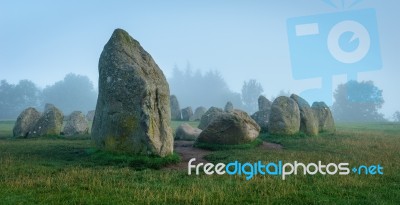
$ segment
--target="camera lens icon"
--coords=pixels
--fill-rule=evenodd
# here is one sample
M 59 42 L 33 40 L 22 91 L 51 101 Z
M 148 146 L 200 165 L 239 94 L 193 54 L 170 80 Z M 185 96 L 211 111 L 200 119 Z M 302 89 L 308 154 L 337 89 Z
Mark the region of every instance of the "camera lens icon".
M 358 62 L 364 58 L 368 53 L 370 48 L 371 42 L 370 36 L 368 30 L 361 24 L 355 21 L 350 20 L 346 20 L 338 23 L 332 27 L 328 35 L 327 42 L 328 49 L 331 55 L 338 61 L 347 64 L 352 64 Z

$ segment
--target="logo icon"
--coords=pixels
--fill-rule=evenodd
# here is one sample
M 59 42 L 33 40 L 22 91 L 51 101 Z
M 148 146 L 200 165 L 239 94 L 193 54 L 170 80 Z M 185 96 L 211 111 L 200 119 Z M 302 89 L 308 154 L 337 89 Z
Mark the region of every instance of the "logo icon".
M 380 53 L 378 30 L 376 18 L 376 14 L 374 9 L 364 9 L 360 10 L 348 11 L 310 16 L 291 18 L 287 20 L 287 28 L 292 68 L 293 78 L 297 80 L 312 78 L 322 78 L 322 85 L 321 89 L 315 90 L 309 90 L 303 93 L 302 96 L 309 99 L 323 100 L 329 104 L 332 102 L 332 76 L 347 74 L 348 80 L 357 80 L 357 74 L 360 72 L 372 71 L 381 69 L 382 63 Z

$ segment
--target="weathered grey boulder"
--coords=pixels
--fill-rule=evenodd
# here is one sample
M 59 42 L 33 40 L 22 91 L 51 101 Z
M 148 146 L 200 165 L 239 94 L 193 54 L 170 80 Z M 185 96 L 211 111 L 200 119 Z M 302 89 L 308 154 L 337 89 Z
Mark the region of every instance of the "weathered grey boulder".
M 52 104 L 46 104 L 44 113 L 41 116 L 35 125 L 31 130 L 28 135 L 28 137 L 33 137 L 49 135 L 59 135 L 61 132 L 63 121 L 64 116 L 62 112 Z
M 254 113 L 251 117 L 260 127 L 260 132 L 268 132 L 268 126 L 270 111 L 268 110 L 261 110 L 263 111 L 258 111 Z
M 269 111 L 271 108 L 271 103 L 265 96 L 261 95 L 260 95 L 258 99 L 258 103 L 259 111 Z
M 199 135 L 203 131 L 197 128 L 194 128 L 188 124 L 186 123 L 182 123 L 176 130 L 175 139 L 180 140 L 185 140 L 192 141 L 196 140 Z
M 222 109 L 214 107 L 212 107 L 207 110 L 207 111 L 201 118 L 200 122 L 198 126 L 198 128 L 204 130 L 209 124 L 212 121 L 219 115 L 225 112 Z
M 141 46 L 138 41 L 134 39 L 125 31 L 121 29 L 116 29 L 102 51 L 99 62 L 99 92 L 95 115 L 91 133 L 93 141 L 100 148 L 116 152 L 164 156 L 172 154 L 173 150 L 173 134 L 170 126 L 171 120 L 169 86 L 163 73 L 150 55 Z
M 259 134 L 260 128 L 255 121 L 250 118 L 247 113 L 239 110 L 235 110 L 232 112 L 225 112 L 216 116 L 214 120 L 202 131 L 197 140 L 197 142 L 212 144 L 217 144 L 234 145 L 247 143 L 251 142 L 257 138 Z
M 228 101 L 225 106 L 224 111 L 227 112 L 233 112 L 234 108 L 232 103 L 229 101 Z
M 187 107 L 181 110 L 182 116 L 182 120 L 185 121 L 189 121 L 192 116 L 193 116 L 193 112 L 191 107 L 189 107 L 191 106 Z
M 300 131 L 304 132 L 306 134 L 311 136 L 315 136 L 318 135 L 318 121 L 315 119 L 313 111 L 307 101 L 295 94 L 293 94 L 289 97 L 292 99 L 296 102 L 299 108 L 300 114 Z
M 63 134 L 67 136 L 75 135 L 88 134 L 88 128 L 89 130 L 88 122 L 86 118 L 81 111 L 73 111 L 69 116 L 69 118 L 66 123 L 63 130 Z
M 292 99 L 288 97 L 284 96 L 279 96 L 281 97 L 276 98 L 272 104 L 268 127 L 268 131 L 272 134 L 276 134 L 291 135 L 299 132 L 300 128 L 300 113 L 299 108 L 296 102 Z
M 38 121 L 41 115 L 40 114 L 35 108 L 30 107 L 22 111 L 18 117 L 13 129 L 13 136 L 16 137 L 27 137 L 28 133 L 32 130 Z
M 55 107 L 54 105 L 50 103 L 46 103 L 45 106 L 45 108 L 43 109 L 48 110 L 52 108 L 56 108 Z
M 171 116 L 171 120 L 182 120 L 181 113 L 181 111 L 177 97 L 175 95 L 171 95 L 170 98 L 170 102 Z
M 319 132 L 323 132 L 334 133 L 336 130 L 334 121 L 330 108 L 323 102 L 314 102 L 311 107 L 314 113 L 314 115 L 318 122 L 318 128 Z
M 200 106 L 201 107 L 197 107 L 193 115 L 189 120 L 192 121 L 199 121 L 206 112 L 208 110 L 204 107 Z
M 87 121 L 93 121 L 94 120 L 95 110 L 90 110 L 92 111 L 88 111 L 88 114 L 87 112 L 86 117 Z

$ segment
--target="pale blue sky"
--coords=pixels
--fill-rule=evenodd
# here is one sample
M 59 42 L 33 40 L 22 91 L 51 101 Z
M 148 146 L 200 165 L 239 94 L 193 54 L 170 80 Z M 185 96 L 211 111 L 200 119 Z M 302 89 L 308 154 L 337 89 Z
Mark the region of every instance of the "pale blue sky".
M 341 6 L 341 0 L 335 1 L 337 8 L 332 7 L 320 0 L 232 1 L 176 1 L 157 0 L 147 1 L 80 1 L 76 0 L 62 1 L 34 1 L 1 1 L 0 2 L 0 79 L 6 79 L 10 82 L 15 83 L 22 79 L 30 79 L 42 87 L 60 80 L 70 72 L 89 76 L 96 84 L 98 75 L 97 69 L 98 59 L 104 45 L 115 28 L 122 28 L 129 32 L 153 57 L 168 78 L 175 64 L 184 69 L 188 61 L 196 69 L 204 71 L 215 69 L 219 70 L 233 91 L 240 92 L 243 81 L 254 77 L 262 84 L 267 97 L 275 96 L 280 90 L 289 90 L 296 93 L 321 86 L 321 79 L 294 80 L 292 76 L 286 22 L 288 18 L 367 8 L 376 9 L 383 66 L 381 70 L 359 73 L 358 80 L 373 80 L 377 86 L 384 90 L 384 98 L 386 102 L 382 111 L 388 116 L 400 108 L 400 100 L 398 88 L 399 68 L 398 50 L 400 46 L 399 35 L 400 1 L 394 0 L 381 1 L 373 0 L 365 0 L 350 9 L 346 8 L 353 0 L 345 0 L 345 7 Z M 334 84 L 345 81 L 347 76 L 334 76 Z

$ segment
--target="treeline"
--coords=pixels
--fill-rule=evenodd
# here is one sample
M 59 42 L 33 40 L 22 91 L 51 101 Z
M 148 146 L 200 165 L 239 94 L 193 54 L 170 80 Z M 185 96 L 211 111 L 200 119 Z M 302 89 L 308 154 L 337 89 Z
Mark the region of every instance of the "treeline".
M 22 80 L 17 84 L 10 84 L 5 80 L 1 80 L 0 87 L 0 119 L 14 119 L 19 115 L 21 111 L 28 107 L 33 107 L 41 111 L 46 103 L 52 103 L 64 112 L 65 115 L 77 110 L 85 112 L 95 109 L 97 94 L 92 83 L 87 76 L 77 75 L 73 73 L 66 75 L 64 79 L 42 89 L 29 80 Z
M 52 103 L 63 111 L 66 115 L 77 110 L 85 112 L 95 109 L 97 97 L 97 93 L 88 77 L 74 74 L 67 74 L 64 79 L 42 89 L 37 87 L 34 83 L 28 80 L 22 80 L 16 85 L 8 83 L 5 79 L 0 81 L 0 119 L 15 119 L 20 113 L 24 109 L 28 107 L 34 107 L 41 111 L 46 103 Z M 252 115 L 257 109 L 257 99 L 263 93 L 263 89 L 260 83 L 253 79 L 243 82 L 241 93 L 234 92 L 230 90 L 226 82 L 218 71 L 211 71 L 204 73 L 198 70 L 194 71 L 188 66 L 185 70 L 181 70 L 177 67 L 174 68 L 172 77 L 168 79 L 171 94 L 177 95 L 181 109 L 190 105 L 194 109 L 199 106 L 203 106 L 208 108 L 212 106 L 223 108 L 229 100 L 235 107 L 244 110 Z M 387 121 L 379 111 L 384 103 L 383 95 L 383 91 L 374 85 L 373 81 L 366 81 L 360 82 L 354 81 L 350 81 L 346 83 L 339 85 L 335 91 L 334 96 L 335 100 L 332 109 L 333 114 L 336 121 L 351 122 Z M 393 114 L 392 121 L 400 121 L 400 110 Z M 277 96 L 285 95 L 287 96 L 292 93 L 281 91 Z M 273 101 L 274 96 L 269 100 Z
M 226 82 L 218 71 L 209 71 L 203 74 L 200 70 L 193 71 L 188 65 L 185 70 L 181 70 L 177 67 L 174 68 L 172 77 L 168 79 L 171 94 L 173 94 L 177 96 L 181 108 L 190 106 L 194 109 L 200 106 L 208 107 L 214 106 L 223 108 L 228 101 L 232 102 L 235 108 L 241 109 L 251 113 L 255 112 L 257 108 L 257 100 L 259 96 L 263 91 L 262 86 L 255 80 L 250 80 L 243 83 L 242 93 L 233 92 L 229 88 Z

